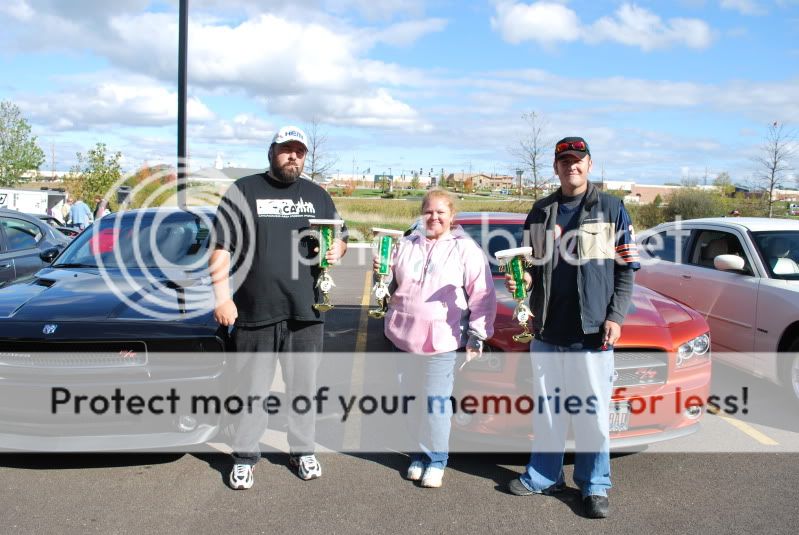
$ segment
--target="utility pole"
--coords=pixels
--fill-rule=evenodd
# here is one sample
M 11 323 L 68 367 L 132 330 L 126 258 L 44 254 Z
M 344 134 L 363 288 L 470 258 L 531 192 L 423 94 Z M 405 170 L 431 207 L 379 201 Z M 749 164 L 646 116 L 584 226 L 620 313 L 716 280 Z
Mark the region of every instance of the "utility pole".
M 188 6 L 189 0 L 180 0 L 179 8 L 178 59 L 178 121 L 177 130 L 178 134 L 177 147 L 177 196 L 178 206 L 182 209 L 186 208 L 187 160 L 186 126 L 187 120 L 187 56 L 188 34 Z

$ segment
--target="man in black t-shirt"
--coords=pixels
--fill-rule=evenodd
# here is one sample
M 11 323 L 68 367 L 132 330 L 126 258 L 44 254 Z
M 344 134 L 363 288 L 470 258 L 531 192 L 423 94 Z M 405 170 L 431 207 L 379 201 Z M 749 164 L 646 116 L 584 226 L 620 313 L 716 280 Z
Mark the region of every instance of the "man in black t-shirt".
M 220 203 L 215 224 L 215 245 L 210 260 L 215 299 L 214 318 L 222 326 L 235 325 L 232 342 L 234 351 L 250 354 L 236 358 L 242 396 L 260 396 L 261 401 L 267 399 L 279 358 L 290 398 L 316 396 L 316 378 L 323 341 L 323 317 L 312 306 L 318 299 L 316 280 L 319 273 L 317 257 L 318 244 L 309 231 L 309 219 L 339 219 L 332 199 L 323 188 L 301 176 L 307 151 L 307 137 L 298 127 L 288 126 L 280 129 L 274 136 L 268 152 L 270 167 L 267 172 L 241 178 L 232 185 Z M 239 420 L 233 441 L 233 467 L 228 481 L 233 489 L 249 489 L 253 483 L 253 467 L 260 457 L 259 440 L 267 426 L 267 410 L 257 401 Z M 315 456 L 315 410 L 301 414 L 290 410 L 288 418 L 289 461 L 303 480 L 321 477 L 321 468 Z M 333 264 L 344 255 L 347 247 L 344 239 L 336 239 L 325 256 Z M 231 277 L 235 289 L 231 296 Z

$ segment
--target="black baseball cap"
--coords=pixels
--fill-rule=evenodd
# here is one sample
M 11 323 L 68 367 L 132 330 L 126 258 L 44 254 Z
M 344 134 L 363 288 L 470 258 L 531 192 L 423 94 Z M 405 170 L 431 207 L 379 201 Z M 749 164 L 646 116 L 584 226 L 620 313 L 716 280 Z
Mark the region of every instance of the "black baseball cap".
M 587 142 L 583 137 L 571 136 L 559 140 L 555 145 L 555 158 L 557 159 L 565 155 L 570 154 L 581 158 L 591 155 L 589 146 Z

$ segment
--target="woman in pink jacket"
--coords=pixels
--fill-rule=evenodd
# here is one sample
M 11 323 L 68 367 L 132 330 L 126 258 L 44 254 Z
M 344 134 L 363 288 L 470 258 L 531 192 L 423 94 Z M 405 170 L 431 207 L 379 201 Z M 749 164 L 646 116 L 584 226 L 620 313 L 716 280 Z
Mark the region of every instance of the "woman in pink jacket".
M 392 259 L 393 269 L 392 294 L 384 323 L 385 334 L 397 350 L 409 354 L 399 358 L 398 371 L 403 395 L 418 390 L 422 395 L 416 397 L 418 413 L 409 416 L 411 439 L 418 447 L 407 470 L 407 479 L 421 482 L 422 487 L 440 487 L 447 462 L 452 406 L 448 401 L 453 389 L 456 351 L 465 347 L 467 361 L 481 355 L 483 341 L 492 335 L 496 309 L 496 299 L 493 281 L 486 257 L 479 245 L 458 225 L 452 226 L 455 210 L 453 200 L 445 190 L 430 190 L 423 199 L 421 223 L 414 232 L 400 241 Z

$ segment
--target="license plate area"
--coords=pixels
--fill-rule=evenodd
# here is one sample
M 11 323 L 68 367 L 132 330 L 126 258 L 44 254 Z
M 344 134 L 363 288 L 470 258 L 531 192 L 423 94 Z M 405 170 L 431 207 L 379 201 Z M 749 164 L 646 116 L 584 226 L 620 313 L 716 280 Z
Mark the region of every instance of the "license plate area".
M 610 424 L 609 429 L 610 433 L 613 433 L 627 431 L 629 427 L 629 419 L 630 411 L 628 402 L 615 402 L 610 404 L 609 413 Z

